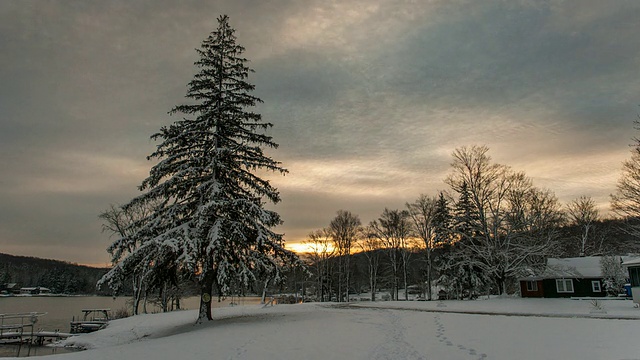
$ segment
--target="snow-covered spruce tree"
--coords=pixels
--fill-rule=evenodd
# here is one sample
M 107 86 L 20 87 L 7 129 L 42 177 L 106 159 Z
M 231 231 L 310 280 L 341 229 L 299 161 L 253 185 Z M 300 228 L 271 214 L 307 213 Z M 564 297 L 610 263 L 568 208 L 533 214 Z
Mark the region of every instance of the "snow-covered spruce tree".
M 159 160 L 140 187 L 144 194 L 132 200 L 130 205 L 160 200 L 161 204 L 154 212 L 140 221 L 133 236 L 143 244 L 116 265 L 102 281 L 111 283 L 141 260 L 151 265 L 151 270 L 158 265 L 165 267 L 176 267 L 196 278 L 202 293 L 197 323 L 212 319 L 211 308 L 213 286 L 224 293 L 228 291 L 231 284 L 247 285 L 256 279 L 256 274 L 266 274 L 273 279 L 279 279 L 281 265 L 299 261 L 294 253 L 285 249 L 282 236 L 270 230 L 281 222 L 280 215 L 264 208 L 265 200 L 275 203 L 280 201 L 279 193 L 270 183 L 254 174 L 256 170 L 269 170 L 283 174 L 287 172 L 280 164 L 264 154 L 263 147 L 276 148 L 277 144 L 263 132 L 273 125 L 263 122 L 260 115 L 249 110 L 262 100 L 249 94 L 254 90 L 254 86 L 246 81 L 251 69 L 245 64 L 249 61 L 241 57 L 244 48 L 238 45 L 227 15 L 218 17 L 218 28 L 207 37 L 197 51 L 201 58 L 195 64 L 199 70 L 188 85 L 187 98 L 192 99 L 189 104 L 176 106 L 170 114 L 183 114 L 184 118 L 162 129 L 151 137 L 161 142 L 148 158 Z

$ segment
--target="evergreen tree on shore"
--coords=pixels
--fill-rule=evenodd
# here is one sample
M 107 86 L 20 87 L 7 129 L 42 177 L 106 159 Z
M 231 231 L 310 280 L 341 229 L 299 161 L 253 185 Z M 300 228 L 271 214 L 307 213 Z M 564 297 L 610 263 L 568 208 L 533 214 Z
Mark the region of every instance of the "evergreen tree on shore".
M 186 97 L 190 99 L 189 104 L 176 106 L 170 113 L 186 116 L 151 136 L 155 140 L 161 140 L 156 150 L 147 158 L 159 160 L 140 187 L 145 193 L 131 201 L 128 206 L 151 202 L 160 204 L 151 214 L 138 222 L 131 240 L 141 244 L 128 256 L 120 261 L 102 280 L 112 285 L 141 261 L 151 264 L 148 271 L 158 273 L 172 269 L 188 274 L 197 279 L 201 292 L 201 300 L 198 322 L 212 318 L 211 309 L 213 286 L 227 294 L 232 284 L 248 285 L 254 281 L 257 273 L 266 274 L 273 279 L 279 279 L 281 265 L 298 261 L 295 254 L 285 249 L 282 237 L 271 229 L 282 222 L 278 213 L 264 208 L 265 200 L 274 203 L 280 202 L 279 193 L 270 183 L 254 174 L 256 170 L 268 170 L 283 174 L 287 172 L 280 164 L 264 154 L 263 148 L 277 148 L 277 144 L 263 132 L 273 126 L 269 123 L 263 122 L 260 115 L 249 110 L 262 100 L 250 94 L 255 87 L 246 81 L 251 70 L 242 56 L 244 48 L 238 45 L 228 17 L 224 15 L 218 18 L 218 28 L 205 39 L 197 51 L 201 58 L 195 63 L 199 70 L 189 84 Z

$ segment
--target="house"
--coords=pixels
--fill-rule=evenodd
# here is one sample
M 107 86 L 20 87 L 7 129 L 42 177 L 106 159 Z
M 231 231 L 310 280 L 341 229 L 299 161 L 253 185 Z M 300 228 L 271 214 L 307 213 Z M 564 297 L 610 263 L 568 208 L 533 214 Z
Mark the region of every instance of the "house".
M 19 287 L 17 283 L 3 283 L 5 284 L 0 284 L 0 294 L 6 295 L 11 294 L 17 294 L 20 292 Z
M 631 293 L 632 297 L 634 303 L 640 304 L 640 258 L 636 258 L 634 259 L 630 259 L 624 262 L 623 266 L 627 268 L 629 275 L 631 289 Z
M 522 297 L 543 297 L 548 298 L 571 297 L 606 297 L 601 269 L 599 256 L 592 257 L 562 258 L 548 258 L 545 269 L 539 274 L 519 279 L 521 294 Z M 626 257 L 621 257 L 621 260 Z
M 49 294 L 51 293 L 51 290 L 47 288 L 43 287 L 24 287 L 20 289 L 20 294 L 36 295 Z

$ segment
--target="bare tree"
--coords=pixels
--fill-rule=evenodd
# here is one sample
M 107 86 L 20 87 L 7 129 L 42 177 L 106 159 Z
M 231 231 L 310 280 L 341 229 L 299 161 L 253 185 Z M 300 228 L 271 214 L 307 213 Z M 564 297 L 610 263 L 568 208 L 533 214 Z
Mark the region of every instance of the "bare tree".
M 399 293 L 399 278 L 400 266 L 402 265 L 405 288 L 405 297 L 407 297 L 406 287 L 407 283 L 407 268 L 408 254 L 406 254 L 410 232 L 409 215 L 407 211 L 391 210 L 385 208 L 380 218 L 370 223 L 370 228 L 374 236 L 378 238 L 384 245 L 389 256 L 391 267 L 392 288 L 391 295 L 393 300 L 397 300 Z
M 103 220 L 102 231 L 110 234 L 110 236 L 115 236 L 119 239 L 110 245 L 107 250 L 112 256 L 111 262 L 115 265 L 123 258 L 134 252 L 141 244 L 130 237 L 136 232 L 138 222 L 144 219 L 153 212 L 154 203 L 147 204 L 137 204 L 127 207 L 111 204 L 109 208 L 99 215 L 99 219 Z M 140 261 L 132 272 L 132 286 L 133 294 L 132 311 L 135 316 L 139 313 L 139 306 L 143 296 L 146 292 L 148 271 L 148 263 L 144 261 Z
M 599 218 L 599 213 L 595 203 L 591 197 L 581 196 L 567 205 L 567 212 L 570 223 L 580 228 L 581 232 L 579 239 L 580 251 L 579 256 L 586 256 L 587 245 L 591 234 L 590 232 Z
M 350 259 L 351 251 L 357 240 L 361 230 L 361 222 L 358 216 L 353 214 L 349 211 L 343 210 L 339 210 L 335 218 L 331 221 L 328 229 L 333 240 L 335 248 L 337 253 L 339 264 L 338 274 L 339 278 L 338 285 L 338 301 L 342 301 L 343 293 L 347 302 L 349 301 L 350 269 Z
M 611 208 L 614 213 L 628 222 L 625 228 L 628 232 L 636 237 L 640 237 L 640 207 L 640 138 L 634 138 L 635 143 L 631 151 L 631 158 L 623 162 L 622 167 L 622 173 L 618 181 L 616 188 L 616 193 L 611 195 Z M 640 121 L 636 120 L 634 128 L 640 131 Z
M 412 222 L 415 235 L 423 241 L 425 247 L 426 263 L 427 261 L 426 270 L 427 285 L 426 294 L 428 300 L 432 300 L 432 251 L 435 246 L 437 229 L 436 230 L 437 203 L 438 199 L 435 197 L 430 197 L 422 193 L 415 202 L 406 204 L 409 216 Z
M 384 248 L 380 239 L 376 237 L 374 230 L 368 227 L 364 231 L 364 235 L 358 245 L 367 259 L 369 274 L 369 285 L 371 292 L 371 301 L 376 301 L 377 284 L 378 278 L 378 273 L 380 265 L 380 249 Z
M 316 274 L 316 295 L 319 291 L 319 299 L 321 302 L 325 301 L 325 291 L 327 288 L 326 284 L 327 284 L 330 278 L 330 260 L 334 254 L 334 248 L 331 243 L 331 236 L 328 229 L 321 229 L 311 232 L 308 236 L 308 238 L 305 242 L 311 251 L 308 253 Z

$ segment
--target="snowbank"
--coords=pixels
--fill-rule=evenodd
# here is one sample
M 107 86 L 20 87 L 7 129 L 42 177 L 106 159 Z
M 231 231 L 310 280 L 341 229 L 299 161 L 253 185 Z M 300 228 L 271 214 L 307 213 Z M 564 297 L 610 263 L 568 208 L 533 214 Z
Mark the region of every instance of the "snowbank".
M 182 358 L 197 359 L 330 359 L 506 359 L 640 359 L 640 347 L 637 343 L 638 320 L 627 319 L 640 319 L 640 311 L 629 301 L 604 301 L 607 314 L 626 318 L 624 319 L 592 319 L 590 301 L 562 299 L 493 299 L 470 301 L 444 301 L 446 307 L 438 306 L 439 302 L 365 302 L 348 305 L 340 304 L 315 304 L 279 305 L 271 307 L 251 306 L 215 309 L 215 321 L 195 326 L 196 311 L 186 311 L 163 314 L 143 315 L 112 321 L 107 329 L 69 339 L 64 344 L 91 349 L 76 353 L 53 355 L 46 359 L 94 359 L 99 360 L 152 358 L 158 360 Z M 478 312 L 487 313 L 526 314 L 539 316 L 491 316 L 473 314 Z M 558 315 L 571 316 L 566 318 L 548 317 Z M 450 313 L 441 311 L 453 311 L 466 313 Z

